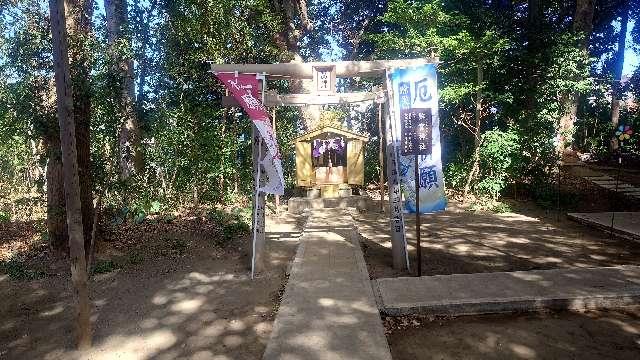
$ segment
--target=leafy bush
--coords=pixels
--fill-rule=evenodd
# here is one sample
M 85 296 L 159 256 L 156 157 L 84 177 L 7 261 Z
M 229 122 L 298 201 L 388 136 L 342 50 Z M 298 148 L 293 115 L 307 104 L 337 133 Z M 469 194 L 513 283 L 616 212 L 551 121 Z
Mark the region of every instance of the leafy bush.
M 470 170 L 469 168 L 469 164 L 464 162 L 461 160 L 456 160 L 446 166 L 444 170 L 446 182 L 447 186 L 448 186 L 454 189 L 461 189 L 465 186 L 466 179 Z
M 228 223 L 223 226 L 223 237 L 226 243 L 227 242 L 239 236 L 248 234 L 251 230 L 250 226 L 246 223 L 242 221 L 236 221 L 234 222 Z
M 479 182 L 474 187 L 478 194 L 492 197 L 494 200 L 498 198 L 500 193 L 506 186 L 509 180 L 513 178 L 515 167 L 514 165 L 519 159 L 520 148 L 519 143 L 519 136 L 515 131 L 511 130 L 505 132 L 500 130 L 491 130 L 483 133 L 480 149 L 480 165 L 481 173 Z
M 169 240 L 169 246 L 171 250 L 179 255 L 184 255 L 186 252 L 188 248 L 188 243 L 186 240 L 179 238 L 172 238 L 170 239 Z
M 92 272 L 94 274 L 100 274 L 112 272 L 118 268 L 117 264 L 112 260 L 97 260 Z
M 128 261 L 131 265 L 135 265 L 140 264 L 144 261 L 144 256 L 139 252 L 134 252 L 128 255 Z
M 211 210 L 207 213 L 207 218 L 211 221 L 215 223 L 224 223 L 227 217 L 227 213 L 219 209 L 216 208 Z
M 6 212 L 0 211 L 0 223 L 6 223 L 10 222 L 11 218 L 10 214 Z
M 12 257 L 12 258 L 6 261 L 0 262 L 0 273 L 5 273 L 13 280 L 19 281 L 39 279 L 45 275 L 43 271 L 29 269 L 25 263 L 16 257 Z
M 501 202 L 497 202 L 491 207 L 491 211 L 498 214 L 505 213 L 513 212 L 512 208 L 508 204 Z

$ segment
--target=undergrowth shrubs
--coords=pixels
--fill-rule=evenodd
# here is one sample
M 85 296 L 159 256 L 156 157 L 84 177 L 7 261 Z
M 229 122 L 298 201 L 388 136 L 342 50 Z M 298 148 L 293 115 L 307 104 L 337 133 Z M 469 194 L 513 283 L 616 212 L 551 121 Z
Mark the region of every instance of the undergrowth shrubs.
M 207 218 L 221 226 L 222 238 L 220 239 L 223 243 L 227 243 L 235 238 L 249 234 L 251 229 L 250 225 L 252 216 L 251 208 L 237 207 L 228 212 L 221 209 L 213 209 L 207 213 Z
M 8 260 L 4 261 L 0 261 L 0 273 L 3 273 L 9 276 L 10 279 L 18 281 L 25 281 L 38 279 L 44 277 L 45 275 L 44 271 L 30 269 L 22 260 L 14 256 Z
M 97 260 L 96 263 L 93 268 L 92 273 L 95 274 L 100 274 L 109 273 L 117 269 L 118 265 L 112 260 Z

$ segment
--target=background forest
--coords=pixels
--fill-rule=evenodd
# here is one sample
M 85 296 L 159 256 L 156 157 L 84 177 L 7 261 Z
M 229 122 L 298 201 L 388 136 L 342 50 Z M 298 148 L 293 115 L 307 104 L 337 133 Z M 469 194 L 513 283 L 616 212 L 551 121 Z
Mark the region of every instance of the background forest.
M 627 165 L 640 167 L 640 145 L 634 137 L 620 146 L 613 133 L 620 123 L 640 128 L 640 69 L 622 76 L 625 62 L 636 61 L 640 43 L 640 2 L 636 0 L 465 0 L 315 1 L 297 0 L 177 0 L 173 1 L 67 0 L 67 17 L 85 242 L 90 240 L 95 202 L 105 207 L 104 221 L 141 223 L 151 214 L 168 214 L 190 206 L 228 204 L 247 205 L 251 187 L 251 123 L 241 111 L 224 109 L 220 103 L 225 91 L 209 72 L 207 63 L 263 63 L 301 61 L 391 59 L 438 55 L 443 143 L 447 187 L 478 196 L 497 199 L 515 184 L 542 204 L 553 202 L 559 156 L 610 164 L 621 151 Z M 34 0 L 0 0 L 0 222 L 29 219 L 47 219 L 42 235 L 54 249 L 66 248 L 64 196 L 58 122 L 56 117 L 51 34 L 48 3 Z M 292 108 L 277 108 L 277 127 L 288 189 L 294 189 L 294 154 L 291 139 L 310 125 Z M 366 184 L 377 181 L 380 169 L 377 162 L 378 130 L 374 105 L 358 109 L 344 109 L 346 124 L 371 136 L 366 161 Z M 340 83 L 340 89 L 352 91 L 367 89 L 376 84 L 358 78 Z M 274 81 L 269 85 L 281 92 L 299 92 L 303 84 Z

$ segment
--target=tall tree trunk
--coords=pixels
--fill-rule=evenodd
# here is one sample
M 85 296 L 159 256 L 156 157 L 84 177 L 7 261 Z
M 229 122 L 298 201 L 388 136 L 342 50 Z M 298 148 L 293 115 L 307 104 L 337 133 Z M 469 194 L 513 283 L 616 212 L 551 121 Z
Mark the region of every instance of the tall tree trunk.
M 280 13 L 282 18 L 281 30 L 276 41 L 282 50 L 287 53 L 287 58 L 290 62 L 299 63 L 303 62 L 298 43 L 305 34 L 313 29 L 313 25 L 309 19 L 307 11 L 306 0 L 271 0 L 276 13 Z M 308 105 L 303 107 L 298 108 L 300 115 L 307 130 L 314 128 L 318 122 L 320 117 L 320 106 L 314 105 Z M 292 93 L 308 93 L 312 91 L 313 81 L 306 79 L 293 79 L 289 81 L 289 91 Z M 295 27 L 298 22 L 300 27 Z
M 91 99 L 92 91 L 90 81 L 91 55 L 88 43 L 92 30 L 93 0 L 67 0 L 69 14 L 68 15 L 67 29 L 71 46 L 69 51 L 70 71 L 73 82 L 73 96 L 75 129 L 77 152 L 78 173 L 79 179 L 85 252 L 88 259 L 91 244 L 91 237 L 93 225 L 93 182 L 91 170 L 90 147 Z
M 620 105 L 622 94 L 621 80 L 625 57 L 625 48 L 629 17 L 628 1 L 624 1 L 622 5 L 622 11 L 620 31 L 618 38 L 618 48 L 615 56 L 614 71 L 614 79 L 612 89 L 612 98 L 611 123 L 614 128 L 618 126 L 619 122 L 620 109 Z M 611 140 L 611 149 L 615 151 L 618 147 L 618 139 L 614 136 Z
M 589 40 L 593 29 L 593 21 L 595 5 L 595 0 L 577 0 L 575 15 L 573 21 L 573 31 L 580 37 L 579 44 L 581 50 L 588 51 Z M 564 113 L 559 122 L 560 140 L 558 146 L 558 150 L 561 154 L 564 150 L 564 143 L 568 143 L 572 142 L 572 133 L 577 114 L 578 103 L 580 94 L 576 92 L 563 98 Z
M 121 43 L 130 44 L 130 40 L 124 31 L 128 21 L 126 0 L 105 0 L 104 4 L 107 21 L 107 27 L 108 43 L 111 49 L 111 55 L 116 57 L 117 67 L 116 72 L 121 80 L 120 95 L 120 112 L 121 124 L 119 132 L 120 174 L 122 179 L 127 179 L 133 174 L 142 170 L 143 162 L 140 141 L 140 132 L 135 103 L 135 89 L 133 61 L 130 57 L 125 57 L 117 51 L 116 45 Z
M 67 253 L 68 249 L 65 206 L 64 193 L 64 180 L 62 168 L 62 158 L 60 148 L 60 136 L 57 123 L 52 127 L 58 131 L 52 131 L 47 136 L 45 142 L 46 152 L 48 160 L 46 170 L 47 215 L 47 228 L 50 248 L 59 253 Z
M 49 0 L 53 47 L 53 54 L 57 101 L 57 115 L 59 123 L 64 179 L 65 197 L 70 253 L 72 281 L 75 287 L 75 291 L 78 308 L 77 327 L 77 341 L 79 349 L 88 349 L 91 345 L 91 330 L 90 317 L 91 309 L 89 298 L 82 218 L 75 132 L 73 94 L 70 73 L 68 53 L 65 7 L 64 0 Z

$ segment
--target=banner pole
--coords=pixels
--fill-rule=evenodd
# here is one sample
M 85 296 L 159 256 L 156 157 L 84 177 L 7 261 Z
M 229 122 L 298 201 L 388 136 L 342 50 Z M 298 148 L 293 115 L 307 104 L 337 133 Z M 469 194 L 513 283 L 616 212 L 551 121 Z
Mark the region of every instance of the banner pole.
M 251 277 L 253 280 L 255 275 L 256 259 L 256 247 L 257 233 L 258 217 L 259 195 L 259 189 L 260 169 L 261 145 L 261 139 L 258 134 L 259 141 L 258 139 L 258 155 L 257 160 L 253 160 L 256 162 L 257 168 L 255 179 L 254 205 L 253 214 L 253 228 L 252 251 L 252 258 Z M 254 128 L 253 133 L 254 133 L 253 140 L 255 142 L 257 137 L 254 135 L 258 133 Z
M 419 278 L 422 274 L 422 264 L 421 241 L 421 223 L 420 214 L 419 195 L 420 191 L 419 174 L 419 156 L 417 153 L 415 156 L 415 189 L 416 195 L 415 199 L 416 211 L 416 238 L 417 260 L 417 275 Z
M 252 263 L 251 276 L 254 280 L 256 270 L 262 270 L 263 265 L 264 237 L 264 221 L 258 221 L 263 219 L 264 215 L 264 198 L 260 196 L 260 185 L 261 173 L 262 155 L 263 139 L 254 123 L 253 130 L 253 145 L 258 147 L 256 152 L 254 147 L 254 165 L 256 168 L 254 202 L 253 225 L 252 258 Z M 262 91 L 261 98 L 262 104 L 264 104 L 266 85 L 266 74 L 256 74 L 256 78 L 262 81 Z M 260 239 L 258 239 L 258 229 L 260 226 Z M 256 253 L 260 250 L 260 254 Z

